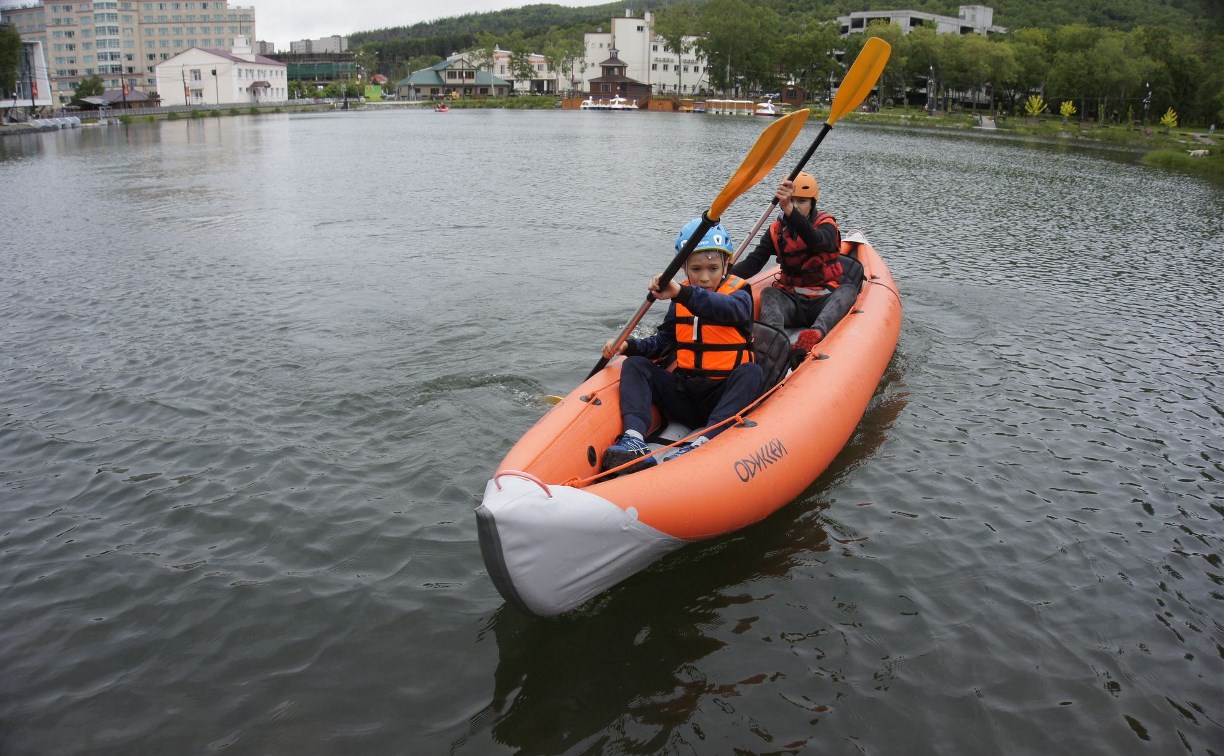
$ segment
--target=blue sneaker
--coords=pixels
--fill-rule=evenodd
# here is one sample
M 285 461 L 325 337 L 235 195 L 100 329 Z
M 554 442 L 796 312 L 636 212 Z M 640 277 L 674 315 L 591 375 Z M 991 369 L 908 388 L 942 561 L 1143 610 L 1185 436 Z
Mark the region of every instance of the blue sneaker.
M 696 438 L 680 446 L 673 452 L 665 458 L 665 461 L 669 461 L 687 453 L 707 442 L 709 439 L 703 435 Z
M 644 458 L 637 464 L 623 470 L 621 474 L 627 474 L 639 471 L 656 464 L 657 460 L 652 456 L 650 448 L 643 439 L 628 432 L 621 434 L 614 444 L 605 450 L 602 460 L 602 470 L 606 471 L 623 465 L 635 459 Z

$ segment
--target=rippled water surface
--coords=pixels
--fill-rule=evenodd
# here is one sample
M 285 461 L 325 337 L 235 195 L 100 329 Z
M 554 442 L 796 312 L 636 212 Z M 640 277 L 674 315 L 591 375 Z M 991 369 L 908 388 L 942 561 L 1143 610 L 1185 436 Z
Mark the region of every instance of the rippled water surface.
M 761 131 L 759 121 L 644 113 L 404 111 L 225 118 L 77 130 L 0 141 L 0 183 L 6 218 L 0 268 L 0 753 L 761 753 L 1203 753 L 1224 751 L 1224 393 L 1221 381 L 1224 190 L 1138 165 L 1133 154 L 970 134 L 930 134 L 838 125 L 813 158 L 825 209 L 868 234 L 894 270 L 906 309 L 900 345 L 874 403 L 835 466 L 776 516 L 733 536 L 685 548 L 565 618 L 532 620 L 505 606 L 482 569 L 472 509 L 503 453 L 545 410 L 538 397 L 570 390 L 598 358 L 598 348 L 639 305 L 646 279 L 666 266 L 676 228 L 711 202 Z M 780 169 L 723 215 L 737 241 L 820 127 L 812 123 Z

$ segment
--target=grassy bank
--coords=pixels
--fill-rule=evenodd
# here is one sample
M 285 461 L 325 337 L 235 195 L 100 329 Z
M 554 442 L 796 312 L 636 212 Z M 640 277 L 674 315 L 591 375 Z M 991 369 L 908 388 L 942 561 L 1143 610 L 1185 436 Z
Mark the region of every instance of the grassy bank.
M 1081 123 L 1055 116 L 1041 118 L 1007 117 L 997 120 L 995 131 L 1000 134 L 1018 135 L 1126 146 L 1144 153 L 1143 164 L 1210 178 L 1224 178 L 1224 151 L 1219 146 L 1215 136 L 1202 129 L 1165 129 L 1158 125 L 1140 127 L 1112 124 Z M 886 109 L 876 113 L 855 112 L 847 115 L 844 121 L 917 128 L 961 130 L 979 126 L 981 121 L 978 115 L 970 113 L 928 114 L 923 110 Z M 1190 151 L 1207 149 L 1210 154 L 1205 157 L 1190 157 Z M 822 120 L 827 117 L 827 110 L 815 110 L 811 118 Z
M 1224 180 L 1224 153 L 1217 148 L 1213 148 L 1207 157 L 1191 157 L 1188 152 L 1180 150 L 1154 150 L 1144 155 L 1142 161 L 1145 165 L 1159 167 L 1186 173 L 1220 180 Z
M 482 99 L 475 99 L 467 98 L 451 101 L 447 104 L 453 109 L 484 109 L 488 108 L 511 109 L 552 109 L 556 107 L 560 99 L 551 95 L 526 95 L 511 97 L 493 97 Z

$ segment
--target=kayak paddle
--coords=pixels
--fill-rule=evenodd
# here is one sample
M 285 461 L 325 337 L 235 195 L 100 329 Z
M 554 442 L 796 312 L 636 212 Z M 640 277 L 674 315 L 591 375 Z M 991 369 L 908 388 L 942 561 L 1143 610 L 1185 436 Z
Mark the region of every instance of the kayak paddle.
M 867 41 L 841 83 L 831 105 L 830 113 L 819 134 L 788 177 L 792 182 L 803 169 L 834 124 L 842 117 L 859 106 L 874 87 L 890 56 L 891 46 L 881 38 L 873 37 Z M 778 200 L 775 196 L 750 233 L 744 237 L 731 261 L 733 265 L 760 230 L 778 204 Z

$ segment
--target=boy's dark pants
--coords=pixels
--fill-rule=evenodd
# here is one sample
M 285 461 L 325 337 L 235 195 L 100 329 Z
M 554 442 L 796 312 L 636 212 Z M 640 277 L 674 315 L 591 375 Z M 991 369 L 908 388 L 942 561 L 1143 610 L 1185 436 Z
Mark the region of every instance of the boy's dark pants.
M 698 377 L 683 378 L 667 371 L 645 357 L 633 356 L 626 359 L 622 367 L 620 391 L 621 411 L 625 430 L 635 430 L 645 436 L 649 430 L 652 403 L 657 404 L 666 416 L 695 430 L 708 425 L 713 425 L 734 415 L 758 397 L 763 387 L 764 377 L 761 368 L 756 363 L 747 363 L 736 367 L 726 379 L 717 382 Z M 709 439 L 721 432 L 725 427 L 704 433 Z

